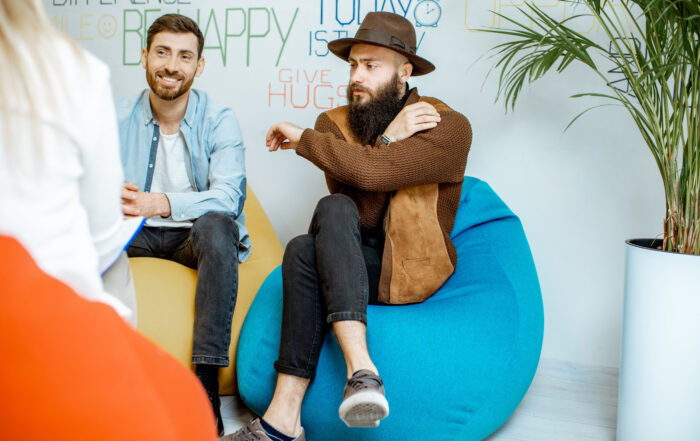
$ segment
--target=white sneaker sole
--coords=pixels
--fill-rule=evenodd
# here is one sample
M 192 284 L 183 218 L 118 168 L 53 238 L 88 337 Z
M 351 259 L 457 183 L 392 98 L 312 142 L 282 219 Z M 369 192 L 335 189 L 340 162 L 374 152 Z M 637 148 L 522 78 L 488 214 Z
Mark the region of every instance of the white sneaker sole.
M 380 420 L 389 415 L 389 408 L 388 403 L 384 395 L 377 391 L 371 390 L 357 392 L 342 402 L 339 411 L 339 415 L 342 421 L 349 427 L 377 427 Z

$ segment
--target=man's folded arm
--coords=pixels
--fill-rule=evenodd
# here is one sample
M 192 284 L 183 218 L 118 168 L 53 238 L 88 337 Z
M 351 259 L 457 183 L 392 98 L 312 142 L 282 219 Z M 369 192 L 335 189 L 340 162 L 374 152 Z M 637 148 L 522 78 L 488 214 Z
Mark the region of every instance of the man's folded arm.
M 442 121 L 435 128 L 415 134 L 405 140 L 394 142 L 387 146 L 378 139 L 373 146 L 349 143 L 344 140 L 340 131 L 327 115 L 321 114 L 317 120 L 314 130 L 307 129 L 303 133 L 296 150 L 299 155 L 309 160 L 333 178 L 341 182 L 366 191 L 391 191 L 410 186 L 433 183 L 452 182 L 461 182 L 471 141 L 471 128 L 467 119 L 456 111 L 441 112 Z

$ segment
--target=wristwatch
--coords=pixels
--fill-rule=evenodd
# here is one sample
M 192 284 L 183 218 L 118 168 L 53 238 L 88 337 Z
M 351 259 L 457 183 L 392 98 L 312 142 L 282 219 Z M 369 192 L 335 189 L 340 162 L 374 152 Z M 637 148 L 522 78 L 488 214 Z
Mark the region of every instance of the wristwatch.
M 383 133 L 380 137 L 380 141 L 387 146 L 389 146 L 392 141 L 391 138 L 390 138 L 384 134 Z

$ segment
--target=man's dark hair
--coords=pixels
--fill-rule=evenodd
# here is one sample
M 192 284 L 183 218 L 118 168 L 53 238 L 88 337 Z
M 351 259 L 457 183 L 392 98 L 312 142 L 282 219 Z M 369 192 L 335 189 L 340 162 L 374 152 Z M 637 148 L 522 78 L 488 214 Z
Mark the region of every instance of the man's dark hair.
M 152 41 L 155 35 L 161 32 L 184 33 L 192 33 L 197 37 L 198 43 L 198 50 L 197 59 L 201 58 L 204 45 L 204 37 L 198 25 L 191 19 L 185 16 L 178 14 L 165 14 L 154 21 L 152 25 L 149 27 L 147 35 L 147 51 L 150 49 Z

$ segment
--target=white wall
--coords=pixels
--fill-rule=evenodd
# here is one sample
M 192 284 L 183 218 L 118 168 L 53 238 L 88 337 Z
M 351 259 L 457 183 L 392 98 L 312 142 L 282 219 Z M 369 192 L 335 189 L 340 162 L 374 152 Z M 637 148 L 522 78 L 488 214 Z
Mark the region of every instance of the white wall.
M 418 27 L 419 53 L 434 62 L 438 70 L 411 83 L 423 94 L 440 98 L 472 120 L 474 139 L 466 173 L 487 181 L 522 219 L 532 249 L 542 285 L 546 322 L 543 356 L 596 365 L 618 366 L 624 260 L 624 240 L 635 237 L 651 237 L 661 234 L 664 203 L 660 177 L 634 125 L 620 107 L 605 107 L 589 113 L 564 134 L 563 130 L 575 115 L 597 102 L 566 98 L 575 93 L 602 89 L 598 79 L 582 68 L 544 78 L 524 93 L 514 111 L 505 115 L 503 103 L 494 103 L 497 76 L 483 81 L 493 61 L 482 57 L 501 37 L 469 30 L 499 24 L 487 11 L 494 9 L 515 16 L 510 0 L 438 0 L 443 11 L 436 27 Z M 115 97 L 135 93 L 147 86 L 141 66 L 124 65 L 139 60 L 140 33 L 161 13 L 178 11 L 197 19 L 206 34 L 206 70 L 194 85 L 213 94 L 219 102 L 234 108 L 242 127 L 246 144 L 249 182 L 261 201 L 283 243 L 306 230 L 315 202 L 327 192 L 321 172 L 291 152 L 267 153 L 263 137 L 270 124 L 284 119 L 309 127 L 324 107 L 344 104 L 342 85 L 347 83 L 348 65 L 326 52 L 325 45 L 314 38 L 329 40 L 343 34 L 353 35 L 361 17 L 374 8 L 405 14 L 413 23 L 417 0 L 242 0 L 235 2 L 208 0 L 44 0 L 54 23 L 111 66 Z M 537 0 L 557 17 L 571 16 L 572 11 L 559 0 Z M 305 105 L 308 83 L 311 97 L 306 108 L 292 108 L 289 95 L 293 86 L 295 105 Z M 580 29 L 597 38 L 603 37 L 583 21 Z M 269 93 L 282 93 L 286 89 L 286 99 Z

